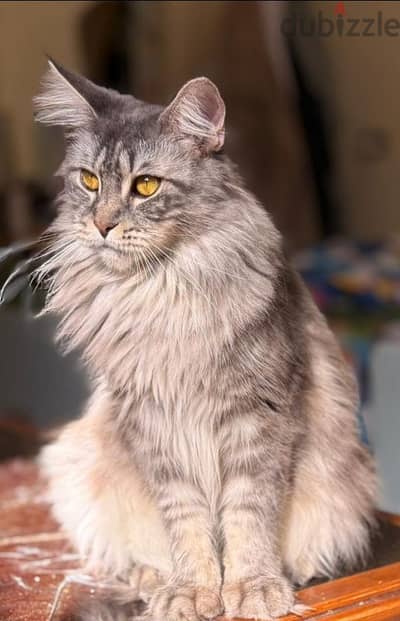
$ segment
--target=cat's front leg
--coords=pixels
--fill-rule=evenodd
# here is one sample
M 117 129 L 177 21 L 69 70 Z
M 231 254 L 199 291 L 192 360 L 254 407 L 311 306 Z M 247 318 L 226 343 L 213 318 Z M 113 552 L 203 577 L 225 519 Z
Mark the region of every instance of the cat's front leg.
M 173 572 L 167 584 L 156 591 L 150 603 L 149 610 L 151 617 L 157 621 L 180 621 L 184 618 L 188 621 L 196 621 L 200 618 L 212 619 L 222 613 L 223 607 L 220 594 L 221 586 L 221 569 L 212 532 L 212 523 L 209 508 L 202 492 L 192 484 L 175 478 L 158 486 L 158 503 L 170 540 L 173 559 Z
M 221 504 L 221 526 L 224 543 L 223 563 L 224 567 L 224 583 L 222 591 L 225 613 L 228 618 L 238 617 L 247 618 L 270 619 L 284 615 L 293 610 L 294 596 L 292 586 L 283 574 L 279 540 L 279 529 L 287 480 L 287 466 L 284 455 L 275 454 L 278 448 L 264 434 L 253 430 L 252 437 L 238 443 L 229 454 L 228 463 L 225 464 L 226 476 Z M 241 434 L 246 433 L 242 425 Z
M 249 475 L 233 477 L 226 487 L 225 497 L 230 499 L 222 512 L 222 524 L 225 544 L 223 557 L 224 567 L 224 584 L 222 592 L 226 617 L 231 618 L 236 617 L 266 619 L 277 617 L 287 614 L 293 608 L 294 598 L 292 587 L 283 574 L 278 546 L 278 532 L 277 516 L 272 495 L 268 500 L 268 492 L 260 483 Z

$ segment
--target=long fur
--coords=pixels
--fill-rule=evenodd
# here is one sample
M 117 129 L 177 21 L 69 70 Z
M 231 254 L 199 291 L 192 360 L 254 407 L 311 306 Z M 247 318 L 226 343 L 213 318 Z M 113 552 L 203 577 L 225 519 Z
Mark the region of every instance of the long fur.
M 265 210 L 245 188 L 230 161 L 218 152 L 221 145 L 209 135 L 221 137 L 222 99 L 206 80 L 183 89 L 184 103 L 175 100 L 167 111 L 109 93 L 109 110 L 88 127 L 75 129 L 61 170 L 66 180 L 58 217 L 49 230 L 50 248 L 38 275 L 49 282 L 46 311 L 59 315 L 58 340 L 64 349 L 80 348 L 93 380 L 93 396 L 81 419 L 69 424 L 56 442 L 45 449 L 41 461 L 50 481 L 50 497 L 55 514 L 93 570 L 130 579 L 141 569 L 131 594 L 149 602 L 149 612 L 155 619 L 211 618 L 224 611 L 227 616 L 276 617 L 295 607 L 291 583 L 303 583 L 315 576 L 335 574 L 341 567 L 358 562 L 367 553 L 376 487 L 373 461 L 358 437 L 356 418 L 358 403 L 356 383 L 326 323 L 286 259 L 279 235 Z M 130 192 L 134 176 L 148 172 L 163 179 L 159 191 L 147 200 Z M 181 136 L 182 123 L 188 132 L 186 103 L 197 97 L 202 104 L 195 109 L 205 117 L 194 125 L 214 129 L 205 136 Z M 76 170 L 81 167 L 94 171 L 102 182 L 98 194 L 83 190 Z M 100 216 L 115 226 L 105 241 L 94 226 L 94 216 Z

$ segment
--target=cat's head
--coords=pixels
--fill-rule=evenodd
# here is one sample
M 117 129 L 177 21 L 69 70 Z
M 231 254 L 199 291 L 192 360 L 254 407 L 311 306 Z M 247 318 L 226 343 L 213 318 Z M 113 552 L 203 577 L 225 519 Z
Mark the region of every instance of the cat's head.
M 85 78 L 69 71 L 50 61 L 48 71 L 43 81 L 41 93 L 35 98 L 36 119 L 48 125 L 63 126 L 66 136 L 66 155 L 59 172 L 65 180 L 58 223 L 59 233 L 90 250 L 106 265 L 120 272 L 133 271 L 145 261 L 164 260 L 176 248 L 213 225 L 214 212 L 225 199 L 229 168 L 220 154 L 224 141 L 225 106 L 216 86 L 206 78 L 195 79 L 185 84 L 166 108 L 145 103 L 130 96 L 97 86 Z

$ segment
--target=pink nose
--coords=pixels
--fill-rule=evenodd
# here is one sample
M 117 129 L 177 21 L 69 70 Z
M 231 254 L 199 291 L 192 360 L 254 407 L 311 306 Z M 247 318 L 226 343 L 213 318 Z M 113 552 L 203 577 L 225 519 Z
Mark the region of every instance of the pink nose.
M 116 227 L 118 223 L 115 223 L 105 222 L 99 219 L 94 218 L 94 224 L 101 234 L 103 238 L 106 238 L 109 232 Z

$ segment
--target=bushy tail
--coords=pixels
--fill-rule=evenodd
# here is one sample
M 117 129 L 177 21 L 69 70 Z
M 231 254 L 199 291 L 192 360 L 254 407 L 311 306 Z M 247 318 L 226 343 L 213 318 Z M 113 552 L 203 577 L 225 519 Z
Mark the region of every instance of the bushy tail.
M 59 586 L 51 613 L 51 619 L 55 618 L 65 621 L 144 621 L 146 610 L 146 603 L 138 597 L 136 590 L 126 583 L 117 581 L 97 581 L 83 574 L 69 575 Z M 68 604 L 65 608 L 61 603 L 64 598 L 63 593 L 66 586 L 69 590 Z M 72 585 L 78 587 L 70 589 Z
M 144 621 L 145 617 L 145 607 L 144 603 L 139 601 L 127 603 L 123 603 L 116 601 L 101 599 L 88 598 L 79 604 L 79 611 L 77 615 L 73 617 L 71 621 Z

